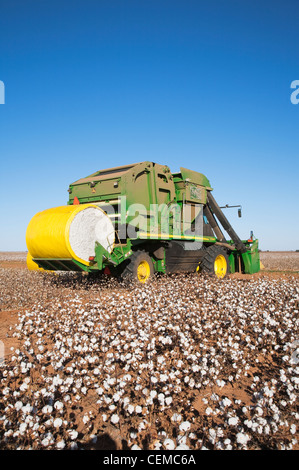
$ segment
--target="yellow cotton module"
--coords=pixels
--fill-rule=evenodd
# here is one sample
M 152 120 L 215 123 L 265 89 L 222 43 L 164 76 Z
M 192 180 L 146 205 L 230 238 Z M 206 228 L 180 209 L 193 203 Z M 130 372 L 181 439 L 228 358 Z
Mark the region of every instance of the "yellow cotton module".
M 34 262 L 30 253 L 28 253 L 26 258 L 27 268 L 31 271 L 36 271 L 36 270 L 40 271 L 44 271 L 44 269 L 40 267 Z
M 90 265 L 89 257 L 93 255 L 96 241 L 104 244 L 106 249 L 112 248 L 114 241 L 114 229 L 110 220 L 104 212 L 96 204 L 81 204 L 55 207 L 38 213 L 31 219 L 26 232 L 26 241 L 28 250 L 32 258 L 61 259 L 74 259 L 87 266 Z

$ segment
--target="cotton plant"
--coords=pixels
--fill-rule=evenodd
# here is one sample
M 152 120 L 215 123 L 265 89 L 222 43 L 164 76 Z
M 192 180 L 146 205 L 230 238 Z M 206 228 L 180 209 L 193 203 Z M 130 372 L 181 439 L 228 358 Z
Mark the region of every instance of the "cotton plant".
M 219 282 L 189 275 L 171 276 L 166 280 L 156 280 L 152 286 L 133 287 L 130 291 L 113 279 L 105 281 L 100 292 L 97 282 L 91 282 L 87 289 L 81 289 L 80 282 L 90 282 L 82 278 L 79 283 L 70 273 L 51 281 L 49 277 L 44 278 L 44 288 L 52 294 L 51 302 L 43 302 L 39 296 L 30 308 L 20 312 L 18 324 L 11 334 L 20 346 L 12 351 L 10 362 L 1 368 L 1 399 L 4 405 L 0 417 L 0 432 L 8 446 L 17 436 L 19 448 L 28 445 L 39 448 L 80 448 L 89 440 L 91 432 L 100 434 L 108 427 L 116 433 L 124 432 L 130 446 L 141 447 L 144 439 L 152 439 L 151 446 L 161 449 L 168 445 L 180 450 L 196 448 L 239 449 L 255 448 L 257 442 L 275 441 L 277 447 L 294 446 L 297 434 L 295 405 L 298 391 L 298 372 L 291 360 L 298 324 L 294 299 L 298 298 L 297 280 L 275 282 L 262 278 L 244 283 L 232 278 Z M 275 378 L 270 379 L 263 375 L 262 359 L 269 360 L 274 354 L 280 364 L 275 370 Z M 242 384 L 245 379 L 252 400 L 235 399 L 231 391 L 238 384 Z M 286 444 L 278 439 L 283 429 L 289 437 Z M 41 288 L 41 277 L 34 274 L 37 288 Z M 93 417 L 86 412 L 91 403 L 94 411 Z M 63 282 L 72 287 L 72 295 L 64 288 Z M 215 428 L 212 421 L 216 419 L 221 425 Z M 165 428 L 166 435 L 160 433 Z

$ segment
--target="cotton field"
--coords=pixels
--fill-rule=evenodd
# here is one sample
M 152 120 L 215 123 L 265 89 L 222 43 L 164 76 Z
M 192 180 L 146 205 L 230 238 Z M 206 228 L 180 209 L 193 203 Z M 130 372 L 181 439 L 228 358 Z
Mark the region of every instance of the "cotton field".
M 3 353 L 0 369 L 0 449 L 104 449 L 205 450 L 298 449 L 298 395 L 299 373 L 298 348 L 299 276 L 294 274 L 275 276 L 265 274 L 216 280 L 195 274 L 159 276 L 146 286 L 129 286 L 109 277 L 91 277 L 84 274 L 30 272 L 12 265 L 0 266 L 0 336 Z

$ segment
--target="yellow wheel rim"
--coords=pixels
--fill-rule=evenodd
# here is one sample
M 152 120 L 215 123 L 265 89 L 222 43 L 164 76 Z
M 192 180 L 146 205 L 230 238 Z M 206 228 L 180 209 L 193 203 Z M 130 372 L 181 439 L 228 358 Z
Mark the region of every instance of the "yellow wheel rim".
M 148 262 L 144 260 L 139 263 L 137 270 L 137 277 L 139 281 L 139 282 L 144 283 L 149 279 L 150 275 L 150 266 Z
M 215 273 L 218 278 L 222 278 L 226 275 L 227 269 L 227 265 L 226 258 L 222 255 L 218 255 L 215 260 L 214 265 L 214 269 Z

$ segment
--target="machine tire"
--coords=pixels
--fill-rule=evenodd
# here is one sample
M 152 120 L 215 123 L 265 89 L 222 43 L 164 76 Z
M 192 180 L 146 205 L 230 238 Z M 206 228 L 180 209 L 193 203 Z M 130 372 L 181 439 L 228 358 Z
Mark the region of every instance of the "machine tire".
M 205 256 L 200 264 L 199 271 L 221 279 L 225 278 L 229 274 L 230 270 L 229 265 L 229 260 L 227 252 L 224 248 L 216 245 L 210 245 L 206 250 Z
M 154 274 L 154 266 L 151 258 L 146 252 L 142 251 L 135 251 L 131 256 L 128 261 L 128 263 L 125 267 L 123 271 L 121 276 L 123 280 L 131 282 L 135 282 L 138 284 L 143 284 L 148 283 Z

